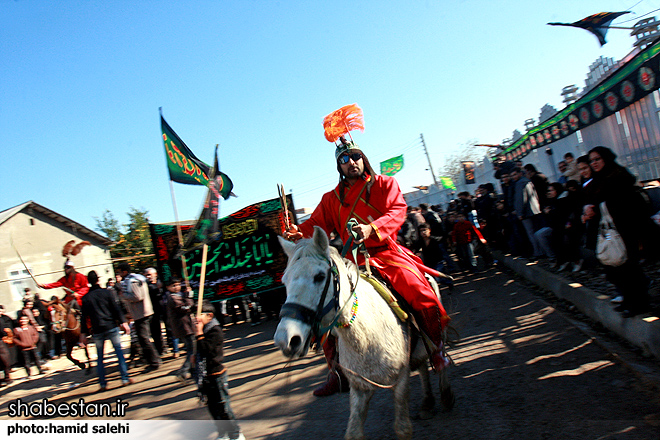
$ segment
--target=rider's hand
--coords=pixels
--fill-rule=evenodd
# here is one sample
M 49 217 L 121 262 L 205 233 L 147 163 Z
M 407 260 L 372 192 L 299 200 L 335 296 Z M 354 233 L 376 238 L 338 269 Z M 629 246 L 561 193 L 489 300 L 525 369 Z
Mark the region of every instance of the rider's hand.
M 302 238 L 303 238 L 303 234 L 300 231 L 297 225 L 291 223 L 289 229 L 284 231 L 283 234 L 284 238 L 291 241 L 296 241 Z
M 365 241 L 365 240 L 369 238 L 373 231 L 373 227 L 371 225 L 357 224 L 352 229 L 353 231 L 357 233 L 358 239 L 355 243 L 359 244 Z

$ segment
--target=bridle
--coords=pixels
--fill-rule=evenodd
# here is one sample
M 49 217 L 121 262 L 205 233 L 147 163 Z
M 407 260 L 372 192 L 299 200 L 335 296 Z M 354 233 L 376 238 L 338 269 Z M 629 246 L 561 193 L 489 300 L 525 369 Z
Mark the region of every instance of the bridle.
M 71 308 L 64 306 L 61 310 L 57 310 L 56 314 L 60 318 L 51 322 L 53 330 L 56 334 L 62 333 L 66 331 L 74 331 L 80 328 L 80 320 L 76 318 L 76 326 L 73 328 L 68 328 L 68 317 L 71 312 Z
M 348 279 L 351 287 L 351 293 L 347 301 L 339 308 L 339 272 L 335 262 L 330 256 L 329 261 L 324 258 L 322 259 L 330 264 L 326 274 L 326 279 L 320 300 L 315 310 L 309 307 L 294 303 L 286 303 L 281 306 L 280 318 L 289 318 L 311 326 L 311 331 L 305 343 L 304 348 L 311 347 L 316 343 L 321 347 L 333 327 L 348 327 L 354 321 L 357 308 L 357 301 L 356 288 L 360 278 L 360 272 L 357 263 L 357 252 L 359 247 L 365 254 L 365 259 L 367 266 L 367 271 L 370 275 L 368 260 L 369 256 L 363 243 L 359 245 L 355 243 L 358 238 L 352 228 L 359 223 L 352 217 L 347 223 L 347 229 L 349 233 L 349 239 L 343 248 L 340 256 L 345 257 L 348 252 L 352 250 L 357 275 L 355 285 L 348 275 Z M 353 315 L 350 321 L 344 324 L 338 323 L 339 318 L 350 301 L 354 297 L 353 308 Z M 324 317 L 334 309 L 335 315 L 329 325 L 322 327 L 321 322 Z M 330 285 L 331 277 L 333 284 L 333 298 L 324 306 Z
M 319 302 L 315 309 L 296 303 L 291 303 L 287 302 L 281 306 L 280 318 L 288 318 L 310 325 L 311 329 L 310 333 L 305 343 L 304 347 L 310 347 L 317 343 L 321 346 L 325 338 L 334 326 L 341 326 L 338 322 L 339 318 L 346 306 L 355 295 L 355 286 L 349 276 L 348 278 L 351 286 L 351 295 L 347 301 L 339 308 L 339 272 L 336 263 L 330 258 L 325 282 Z M 322 319 L 334 309 L 335 315 L 329 325 L 325 326 L 321 326 Z M 326 305 L 325 303 L 330 289 L 331 279 L 333 287 L 332 298 Z

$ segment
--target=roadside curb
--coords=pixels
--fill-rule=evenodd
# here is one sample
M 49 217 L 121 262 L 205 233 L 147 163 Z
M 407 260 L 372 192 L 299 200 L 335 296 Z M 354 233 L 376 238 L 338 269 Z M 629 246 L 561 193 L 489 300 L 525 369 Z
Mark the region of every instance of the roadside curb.
M 574 282 L 540 268 L 535 262 L 529 262 L 522 258 L 509 256 L 497 251 L 493 251 L 493 255 L 499 262 L 541 288 L 551 292 L 559 298 L 569 301 L 579 310 L 590 318 L 602 324 L 604 327 L 660 360 L 660 317 L 644 314 L 630 318 L 624 318 L 612 308 L 609 295 L 601 294 Z

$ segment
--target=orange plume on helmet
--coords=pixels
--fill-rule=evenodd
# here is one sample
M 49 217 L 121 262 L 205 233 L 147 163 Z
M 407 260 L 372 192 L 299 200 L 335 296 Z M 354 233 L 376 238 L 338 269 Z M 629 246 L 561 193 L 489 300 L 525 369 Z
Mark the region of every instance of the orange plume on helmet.
M 326 139 L 330 142 L 335 142 L 342 136 L 353 130 L 360 129 L 358 130 L 364 131 L 363 112 L 357 104 L 351 104 L 336 110 L 324 118 L 323 123 Z
M 82 241 L 72 248 L 71 255 L 74 255 L 72 256 L 78 255 L 84 246 L 90 245 L 92 244 L 88 241 Z
M 69 240 L 64 246 L 62 250 L 62 255 L 63 257 L 67 257 L 71 252 L 74 246 L 75 242 L 74 240 Z
M 79 254 L 84 246 L 91 245 L 90 241 L 82 241 L 76 245 L 74 240 L 69 240 L 64 246 L 62 250 L 62 256 L 67 257 L 70 255 L 75 256 Z

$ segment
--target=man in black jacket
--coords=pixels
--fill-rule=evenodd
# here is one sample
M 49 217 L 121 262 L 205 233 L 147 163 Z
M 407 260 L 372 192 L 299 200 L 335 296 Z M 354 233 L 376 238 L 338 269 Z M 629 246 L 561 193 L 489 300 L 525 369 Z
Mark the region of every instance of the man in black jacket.
M 107 387 L 103 360 L 104 356 L 104 345 L 106 340 L 110 340 L 114 348 L 118 361 L 121 378 L 123 387 L 134 382 L 129 378 L 126 363 L 121 347 L 119 326 L 126 334 L 130 334 L 130 329 L 112 293 L 108 290 L 100 287 L 98 283 L 98 274 L 94 271 L 90 271 L 87 278 L 91 286 L 90 290 L 83 298 L 81 310 L 82 310 L 80 343 L 85 344 L 87 335 L 91 333 L 87 323 L 89 317 L 97 352 L 97 371 L 100 385 L 99 392 L 105 391 Z

